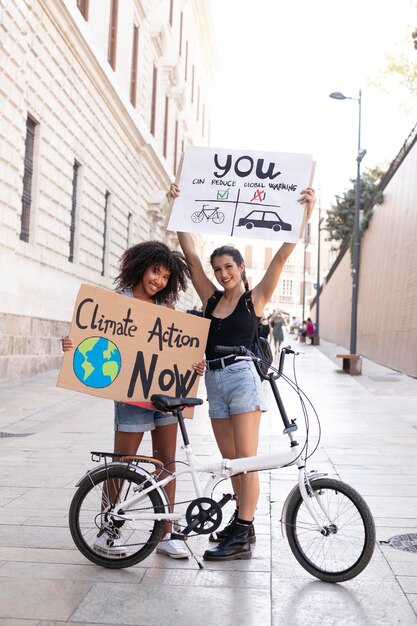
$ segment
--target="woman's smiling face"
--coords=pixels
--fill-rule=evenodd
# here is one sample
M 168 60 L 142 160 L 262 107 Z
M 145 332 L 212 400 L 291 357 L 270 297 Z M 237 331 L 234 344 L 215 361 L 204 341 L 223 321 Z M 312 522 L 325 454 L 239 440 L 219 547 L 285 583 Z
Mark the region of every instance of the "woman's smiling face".
M 242 263 L 240 267 L 237 265 L 232 256 L 225 254 L 226 255 L 217 256 L 213 259 L 212 266 L 217 282 L 225 288 L 223 289 L 230 289 L 240 283 L 242 278 L 240 273 L 245 269 Z
M 141 281 L 143 290 L 147 296 L 153 297 L 167 286 L 171 273 L 171 271 L 162 265 L 160 266 L 149 266 L 144 273 Z

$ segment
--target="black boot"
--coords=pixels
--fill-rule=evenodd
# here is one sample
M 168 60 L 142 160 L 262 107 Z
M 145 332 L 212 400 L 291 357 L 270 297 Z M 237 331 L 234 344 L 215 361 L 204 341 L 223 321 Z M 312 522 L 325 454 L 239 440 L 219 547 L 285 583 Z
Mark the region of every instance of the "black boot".
M 220 542 L 228 538 L 233 531 L 238 515 L 238 509 L 236 509 L 229 521 L 227 525 L 221 530 L 217 532 L 212 533 L 209 538 L 209 542 Z M 256 542 L 256 536 L 254 526 L 251 522 L 249 533 L 249 541 L 251 544 Z
M 235 521 L 233 530 L 228 537 L 221 542 L 216 548 L 210 550 L 206 550 L 202 558 L 206 560 L 218 561 L 244 559 L 251 559 L 251 551 L 249 535 L 250 529 L 250 524 L 243 524 L 237 521 Z

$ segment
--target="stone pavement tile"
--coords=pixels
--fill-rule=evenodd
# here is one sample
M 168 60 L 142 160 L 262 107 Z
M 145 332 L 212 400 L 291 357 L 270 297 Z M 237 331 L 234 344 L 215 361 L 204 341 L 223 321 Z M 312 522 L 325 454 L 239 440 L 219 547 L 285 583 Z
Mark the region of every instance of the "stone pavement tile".
M 392 517 L 405 518 L 414 516 L 417 509 L 417 497 L 387 497 L 369 496 L 365 499 L 375 518 L 387 517 L 392 518 Z
M 23 619 L 29 616 L 33 619 L 68 620 L 83 599 L 91 588 L 91 582 L 67 580 L 64 586 L 61 581 L 33 579 L 0 578 L 0 618 L 19 618 Z
M 36 619 L 13 619 L 9 617 L 4 618 L 0 617 L 0 626 L 40 626 L 40 621 Z
M 1 528 L 0 546 L 5 547 L 19 547 L 23 548 L 27 547 L 64 549 L 73 548 L 73 543 L 68 528 L 55 527 L 19 526 L 20 527 L 3 525 Z
M 207 621 L 214 624 L 221 624 L 225 626 L 264 624 L 270 624 L 270 608 L 269 595 L 259 594 L 259 589 L 213 588 L 169 586 L 149 583 L 140 585 L 121 584 L 116 587 L 107 583 L 99 583 L 92 586 L 89 592 L 72 615 L 71 622 L 90 621 L 100 621 L 104 623 L 117 623 L 138 626 L 184 626 L 198 626 Z
M 397 578 L 399 582 L 399 583 L 406 594 L 410 593 L 417 594 L 417 576 L 410 576 L 406 575 L 408 576 L 398 576 Z
M 148 568 L 143 579 L 143 583 L 156 583 L 164 585 L 191 587 L 211 587 L 264 589 L 269 591 L 270 583 L 270 572 L 263 572 L 227 570 L 219 570 L 215 571 L 206 569 L 202 570 L 183 570 L 179 571 Z
M 407 576 L 414 577 L 414 581 L 417 581 L 417 556 L 414 552 L 414 561 L 390 561 L 391 570 L 392 569 L 396 576 Z M 412 592 L 417 593 L 417 587 L 416 590 Z
M 72 549 L 60 549 L 31 547 L 30 548 L 14 546 L 10 547 L 1 546 L 0 557 L 3 561 L 29 562 L 40 563 L 53 563 L 84 564 L 87 562 L 84 556 L 73 546 Z
M 416 616 L 405 596 L 399 593 L 397 582 L 366 581 L 366 585 L 358 579 L 341 584 L 330 584 L 319 581 L 307 582 L 274 578 L 272 585 L 272 626 L 337 626 L 416 626 Z
M 1 571 L 1 577 L 25 579 L 64 580 L 100 582 L 131 583 L 137 584 L 141 581 L 147 569 L 138 567 L 121 569 L 112 569 L 96 566 L 84 559 L 85 564 L 79 565 L 30 562 L 32 563 L 12 562 L 5 563 Z
M 408 594 L 408 596 L 407 597 L 417 616 L 417 592 L 416 594 L 412 593 L 414 594 Z M 417 623 L 417 619 L 416 617 L 416 621 Z
M 121 626 L 120 623 L 114 623 L 112 624 L 100 622 L 95 621 L 95 622 L 84 622 L 76 621 L 76 626 Z M 41 620 L 35 624 L 37 626 L 62 626 L 63 622 L 59 621 Z M 14 626 L 13 622 L 10 626 Z M 30 622 L 27 626 L 31 626 Z M 72 623 L 74 622 L 65 622 L 68 623 Z M 21 626 L 25 626 L 26 623 Z M 2 626 L 1 624 L 0 622 L 0 626 Z

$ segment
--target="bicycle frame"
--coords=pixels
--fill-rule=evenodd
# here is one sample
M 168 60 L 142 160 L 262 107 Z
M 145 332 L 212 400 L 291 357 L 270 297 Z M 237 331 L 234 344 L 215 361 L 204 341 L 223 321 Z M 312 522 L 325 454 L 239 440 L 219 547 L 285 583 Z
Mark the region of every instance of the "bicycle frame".
M 320 530 L 322 526 L 319 522 L 311 505 L 306 484 L 322 475 L 316 474 L 308 476 L 306 472 L 305 458 L 300 451 L 300 444 L 294 440 L 292 432 L 287 432 L 292 447 L 288 452 L 233 459 L 224 459 L 207 463 L 203 463 L 194 453 L 191 444 L 185 444 L 183 448 L 185 452 L 187 463 L 187 467 L 174 472 L 162 479 L 155 479 L 153 475 L 137 466 L 129 466 L 135 471 L 145 476 L 149 485 L 123 502 L 123 516 L 112 511 L 112 517 L 131 521 L 138 520 L 158 520 L 175 522 L 183 519 L 184 513 L 169 512 L 169 503 L 164 487 L 173 480 L 185 475 L 191 475 L 192 480 L 197 498 L 205 497 L 209 498 L 217 484 L 223 480 L 242 473 L 280 468 L 287 466 L 296 465 L 299 471 L 298 484 L 303 499 L 309 511 Z M 140 501 L 150 492 L 156 489 L 161 496 L 167 513 L 136 512 L 132 515 L 126 512 L 140 505 Z M 178 417 L 183 435 L 185 427 L 181 412 Z M 209 478 L 204 485 L 200 479 L 199 474 L 208 474 Z M 107 467 L 116 465 L 126 467 L 125 463 L 109 463 Z M 93 471 L 99 472 L 103 467 L 103 465 Z

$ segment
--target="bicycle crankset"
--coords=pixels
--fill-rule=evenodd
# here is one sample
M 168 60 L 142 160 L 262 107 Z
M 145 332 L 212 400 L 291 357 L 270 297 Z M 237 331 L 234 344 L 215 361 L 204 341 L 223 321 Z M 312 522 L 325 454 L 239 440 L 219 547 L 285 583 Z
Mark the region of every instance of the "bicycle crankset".
M 210 498 L 202 497 L 192 501 L 188 507 L 185 515 L 187 523 L 187 533 L 193 531 L 198 534 L 209 534 L 217 530 L 221 523 L 222 519 L 222 515 L 221 506 L 215 501 Z

